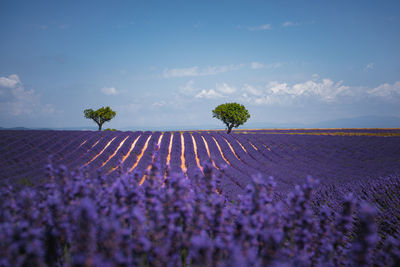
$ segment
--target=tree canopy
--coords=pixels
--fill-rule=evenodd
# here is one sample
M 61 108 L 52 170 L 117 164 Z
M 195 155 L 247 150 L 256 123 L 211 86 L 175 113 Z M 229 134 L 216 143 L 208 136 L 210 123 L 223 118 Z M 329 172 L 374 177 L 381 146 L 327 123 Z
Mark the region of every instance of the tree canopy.
M 228 134 L 231 132 L 232 128 L 236 128 L 239 126 L 244 124 L 250 117 L 250 115 L 248 111 L 243 105 L 236 103 L 226 103 L 218 106 L 212 111 L 213 117 L 218 119 L 222 121 L 226 125 L 228 130 L 227 132 Z
M 85 118 L 91 119 L 96 122 L 99 128 L 98 129 L 100 132 L 102 127 L 102 126 L 105 122 L 109 121 L 115 117 L 116 116 L 116 112 L 111 109 L 111 108 L 107 106 L 108 107 L 102 107 L 95 111 L 92 109 L 88 109 L 84 110 L 84 114 Z

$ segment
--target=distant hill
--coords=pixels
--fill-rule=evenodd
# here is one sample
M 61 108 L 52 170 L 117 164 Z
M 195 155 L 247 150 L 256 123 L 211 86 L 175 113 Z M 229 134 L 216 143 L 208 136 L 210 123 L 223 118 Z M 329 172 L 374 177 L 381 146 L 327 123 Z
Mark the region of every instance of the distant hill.
M 56 128 L 37 128 L 31 127 L 33 128 L 21 127 L 12 127 L 10 128 L 0 127 L 0 130 L 62 130 L 73 131 L 78 130 L 76 131 L 93 130 L 93 131 L 98 129 L 96 127 L 90 128 L 92 127 L 74 127 Z
M 347 118 L 332 120 L 324 121 L 316 123 L 305 124 L 299 123 L 290 123 L 292 124 L 284 123 L 264 123 L 260 122 L 256 123 L 248 123 L 243 126 L 239 128 L 248 129 L 259 129 L 298 128 L 400 128 L 400 118 L 392 116 L 359 116 L 361 117 Z
M 362 116 L 358 117 L 324 121 L 310 124 L 292 123 L 279 123 L 257 122 L 251 122 L 239 127 L 239 129 L 266 129 L 289 128 L 400 128 L 400 117 L 388 116 Z M 179 125 L 157 126 L 132 126 L 117 128 L 117 130 L 126 131 L 169 131 L 192 130 L 205 130 L 203 129 L 211 130 L 224 129 L 223 125 L 207 124 L 203 124 L 201 125 L 184 125 L 186 126 Z M 75 127 L 53 128 L 34 128 L 18 127 L 8 128 L 0 127 L 0 130 L 72 130 L 78 131 L 83 130 L 96 131 L 98 127 L 92 127 Z
M 32 130 L 32 129 L 24 127 L 18 127 L 8 128 L 0 127 L 0 130 Z
M 316 123 L 309 126 L 313 128 L 400 128 L 400 117 L 376 116 L 361 116 L 363 117 L 350 118 L 334 120 Z

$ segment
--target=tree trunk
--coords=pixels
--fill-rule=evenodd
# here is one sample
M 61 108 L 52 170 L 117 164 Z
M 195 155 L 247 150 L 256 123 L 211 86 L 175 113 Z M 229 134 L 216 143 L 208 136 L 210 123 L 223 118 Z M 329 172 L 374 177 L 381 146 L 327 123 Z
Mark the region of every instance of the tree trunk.
M 232 126 L 228 126 L 228 129 L 227 134 L 231 133 L 233 127 Z
M 102 125 L 103 124 L 98 124 L 99 128 L 98 127 L 98 131 L 101 131 Z

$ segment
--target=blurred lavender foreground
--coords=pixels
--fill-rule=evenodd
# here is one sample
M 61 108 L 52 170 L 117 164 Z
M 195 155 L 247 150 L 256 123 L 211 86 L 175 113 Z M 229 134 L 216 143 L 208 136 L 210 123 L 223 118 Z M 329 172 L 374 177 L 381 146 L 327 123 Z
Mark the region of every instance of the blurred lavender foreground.
M 156 160 L 151 169 L 147 170 L 145 182 L 139 187 L 141 175 L 124 172 L 121 168 L 117 177 L 95 174 L 83 168 L 78 172 L 70 173 L 64 166 L 56 169 L 50 164 L 46 168 L 47 182 L 35 188 L 29 186 L 15 192 L 12 187 L 2 187 L 0 195 L 0 266 L 400 266 L 399 222 L 400 188 L 400 176 L 393 176 L 377 181 L 364 181 L 352 195 L 337 189 L 334 196 L 332 191 L 320 189 L 314 192 L 318 181 L 308 178 L 304 185 L 298 186 L 284 200 L 274 197 L 275 180 L 255 175 L 237 200 L 232 200 L 219 193 L 221 184 L 211 165 L 202 165 L 204 176 L 197 175 L 195 179 L 188 179 L 182 174 L 159 175 L 159 165 Z

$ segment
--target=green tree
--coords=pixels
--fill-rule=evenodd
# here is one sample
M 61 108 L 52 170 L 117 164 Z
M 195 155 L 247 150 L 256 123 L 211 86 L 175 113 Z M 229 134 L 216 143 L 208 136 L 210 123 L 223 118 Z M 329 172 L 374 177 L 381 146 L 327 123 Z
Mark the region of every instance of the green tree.
M 229 134 L 232 130 L 232 128 L 236 128 L 239 126 L 244 124 L 250 117 L 250 115 L 248 111 L 243 105 L 236 103 L 226 103 L 218 106 L 212 111 L 213 117 L 218 119 L 222 121 L 226 125 L 228 130 L 227 133 Z
M 84 110 L 84 114 L 85 118 L 91 119 L 95 121 L 99 127 L 98 130 L 101 131 L 102 126 L 105 122 L 109 121 L 116 116 L 116 112 L 111 109 L 111 108 L 107 106 L 108 107 L 103 107 L 95 111 L 91 109 L 88 109 Z

